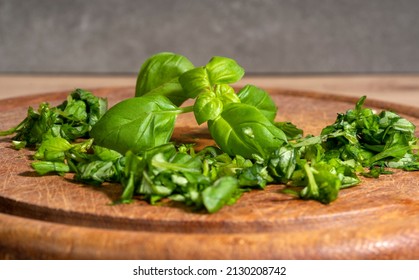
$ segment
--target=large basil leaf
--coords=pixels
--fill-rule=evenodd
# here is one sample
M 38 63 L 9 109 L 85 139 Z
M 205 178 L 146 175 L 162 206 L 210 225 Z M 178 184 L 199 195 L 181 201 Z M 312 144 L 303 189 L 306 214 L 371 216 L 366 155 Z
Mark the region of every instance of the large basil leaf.
M 177 106 L 181 105 L 188 98 L 185 94 L 181 85 L 179 84 L 178 77 L 185 72 L 195 67 L 186 57 L 177 54 L 166 52 L 159 53 L 147 59 L 141 68 L 137 78 L 136 89 L 136 96 L 138 97 L 146 95 L 161 95 L 165 96 Z
M 247 85 L 241 89 L 237 94 L 241 102 L 246 104 L 251 105 L 257 108 L 272 122 L 273 122 L 276 116 L 277 112 L 277 107 L 275 103 L 267 92 L 262 89 L 257 87 L 253 85 Z
M 107 112 L 91 130 L 90 136 L 94 138 L 96 145 L 103 146 L 107 148 L 115 150 L 123 154 L 129 150 L 131 150 L 136 153 L 168 142 L 173 132 L 176 117 L 179 112 L 178 107 L 174 105 L 164 96 L 145 96 L 127 99 L 117 104 L 107 111 Z
M 272 152 L 287 142 L 286 135 L 266 118 L 256 107 L 241 103 L 230 103 L 224 107 L 223 111 L 219 117 L 213 121 L 208 122 L 210 132 L 213 138 L 223 151 L 231 155 L 240 155 L 246 158 L 252 158 L 254 154 L 258 154 L 265 158 Z

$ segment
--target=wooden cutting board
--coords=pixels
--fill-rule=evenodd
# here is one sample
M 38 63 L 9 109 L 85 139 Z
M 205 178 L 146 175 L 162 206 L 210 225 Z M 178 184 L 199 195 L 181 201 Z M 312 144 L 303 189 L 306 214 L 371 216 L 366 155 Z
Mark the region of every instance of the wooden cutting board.
M 397 172 L 374 179 L 363 178 L 361 184 L 353 188 L 342 190 L 338 199 L 329 205 L 324 205 L 314 201 L 303 201 L 282 193 L 283 185 L 269 186 L 265 191 L 255 190 L 245 194 L 235 205 L 225 207 L 216 214 L 206 214 L 175 203 L 164 203 L 154 207 L 140 200 L 128 205 L 110 205 L 121 194 L 121 187 L 116 184 L 107 184 L 101 187 L 94 187 L 72 182 L 71 176 L 61 177 L 53 175 L 40 177 L 29 167 L 33 151 L 25 150 L 16 151 L 11 148 L 10 138 L 1 138 L 0 143 L 0 258 L 25 259 L 419 259 L 419 172 Z M 353 108 L 356 100 L 346 97 L 273 88 L 268 90 L 279 106 L 278 120 L 291 122 L 304 129 L 305 133 L 318 135 L 324 126 L 334 122 L 337 113 Z M 28 106 L 37 107 L 40 102 L 46 101 L 54 105 L 61 103 L 69 93 L 65 92 L 4 100 L 0 103 L 0 131 L 14 126 L 25 117 Z M 177 141 L 189 141 L 204 145 L 213 143 L 205 126 L 196 126 L 192 115 L 182 115 L 178 120 L 173 139 Z M 394 110 L 419 126 L 419 112 L 415 108 L 367 100 L 367 105 L 375 108 Z M 110 105 L 134 95 L 134 88 L 104 88 L 93 90 L 94 94 L 108 98 Z

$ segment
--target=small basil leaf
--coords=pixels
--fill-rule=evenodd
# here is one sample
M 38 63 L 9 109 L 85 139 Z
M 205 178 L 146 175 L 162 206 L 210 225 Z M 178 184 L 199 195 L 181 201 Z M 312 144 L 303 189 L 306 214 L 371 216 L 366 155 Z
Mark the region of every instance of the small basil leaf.
M 123 156 L 119 153 L 113 150 L 103 147 L 95 145 L 95 146 L 92 147 L 93 149 L 94 154 L 101 160 L 104 161 L 114 161 L 122 157 Z
M 165 171 L 189 173 L 196 173 L 201 174 L 201 169 L 202 163 L 199 157 L 193 157 L 187 154 L 177 153 L 170 157 L 171 158 L 166 158 L 165 154 L 161 153 L 157 153 L 159 154 L 154 155 L 150 162 L 150 166 L 154 168 L 159 172 Z
M 369 159 L 369 163 L 370 165 L 374 164 L 374 163 L 384 159 L 391 160 L 399 160 L 404 157 L 406 153 L 408 153 L 411 149 L 404 135 L 399 133 L 398 133 L 391 135 L 393 136 L 391 142 L 388 142 L 383 151 L 375 155 Z
M 211 91 L 211 86 L 206 68 L 204 67 L 198 67 L 193 69 L 186 72 L 179 77 L 179 81 L 183 88 L 189 98 L 195 98 L 202 93 L 206 93 Z
M 223 109 L 223 102 L 212 92 L 204 93 L 199 95 L 196 100 L 194 106 L 194 113 L 197 123 L 201 124 L 209 120 L 213 120 L 218 117 L 221 113 Z
M 243 68 L 234 60 L 230 58 L 215 56 L 208 63 L 205 67 L 208 72 L 210 82 L 212 85 L 219 84 L 229 84 L 234 83 L 240 80 L 244 76 L 245 72 Z
M 31 163 L 32 168 L 40 175 L 44 175 L 50 173 L 55 172 L 59 174 L 63 174 L 71 171 L 68 165 L 62 162 L 42 161 L 35 161 Z
M 143 150 L 167 143 L 173 133 L 175 120 L 178 113 L 178 107 L 172 104 L 168 99 L 163 96 L 143 96 L 124 100 L 111 108 L 99 121 L 92 129 L 89 135 L 95 139 L 95 144 L 101 146 L 111 149 L 123 154 L 130 150 L 137 153 Z
M 135 96 L 139 97 L 146 95 L 161 95 L 165 96 L 176 105 L 179 106 L 189 97 L 184 92 L 182 87 L 179 83 L 178 79 L 180 75 L 189 70 L 194 68 L 193 64 L 185 57 L 177 54 L 166 52 L 165 52 L 154 55 L 145 61 L 141 68 L 137 78 L 136 88 L 136 92 Z
M 408 134 L 414 135 L 415 131 L 415 125 L 407 120 L 401 117 L 395 113 L 388 111 L 383 111 L 379 114 L 380 120 L 379 118 L 379 123 L 380 127 L 385 128 L 389 127 L 390 126 L 395 130 L 407 133 Z
M 74 100 L 70 102 L 69 102 L 62 113 L 64 116 L 70 120 L 78 122 L 85 122 L 87 119 L 86 105 L 83 101 L 79 100 Z
M 254 164 L 250 167 L 248 167 L 241 170 L 240 171 L 238 175 L 238 179 L 239 183 L 240 186 L 253 187 L 265 188 L 267 184 L 273 181 L 273 179 L 270 175 L 267 169 L 267 167 L 261 164 Z
M 290 179 L 296 167 L 296 152 L 292 145 L 286 145 L 274 151 L 271 155 L 269 159 L 268 166 L 270 168 L 270 172 L 276 177 L 285 182 Z
M 119 201 L 119 203 L 130 203 L 135 192 L 136 187 L 139 185 L 143 178 L 144 160 L 143 160 L 132 152 L 128 151 L 125 155 L 125 164 L 122 171 L 121 178 L 121 183 L 124 189 Z
M 111 161 L 103 161 L 100 160 L 96 161 L 92 161 L 84 163 L 77 164 L 77 172 L 75 178 L 75 180 L 88 183 L 95 185 L 99 185 L 106 181 L 113 181 L 117 174 L 116 169 L 114 165 Z
M 246 104 L 251 105 L 257 108 L 272 122 L 273 122 L 276 116 L 277 112 L 277 107 L 275 103 L 269 94 L 264 90 L 253 85 L 247 85 L 241 89 L 237 94 L 241 101 L 241 102 Z
M 231 103 L 239 103 L 241 102 L 239 98 L 232 87 L 226 84 L 220 84 L 222 85 L 217 85 L 214 87 L 214 91 L 217 97 L 221 100 L 224 105 Z
M 34 156 L 35 159 L 42 160 L 56 161 L 60 159 L 60 158 L 64 159 L 64 152 L 72 148 L 72 145 L 66 140 L 62 138 L 57 137 L 55 138 L 50 138 L 46 140 L 43 141 Z
M 404 157 L 401 159 L 397 161 L 390 161 L 387 165 L 391 168 L 398 168 L 403 169 L 409 171 L 415 171 L 419 170 L 419 154 L 406 153 Z

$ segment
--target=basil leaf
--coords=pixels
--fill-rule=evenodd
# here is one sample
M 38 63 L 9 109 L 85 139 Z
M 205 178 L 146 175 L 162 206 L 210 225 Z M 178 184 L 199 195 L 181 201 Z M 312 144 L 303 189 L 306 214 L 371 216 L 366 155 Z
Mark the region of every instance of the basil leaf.
M 245 168 L 244 168 L 238 172 L 238 176 L 239 185 L 241 186 L 252 187 L 265 188 L 267 184 L 273 182 L 273 179 L 269 173 L 269 172 L 266 165 L 262 164 L 253 164 L 252 166 Z
M 220 85 L 215 85 L 214 90 L 215 95 L 219 98 L 224 105 L 226 105 L 230 103 L 239 103 L 241 102 L 239 98 L 232 87 L 226 84 L 222 84 Z
M 82 122 L 86 122 L 87 120 L 87 113 L 86 111 L 87 107 L 85 103 L 83 101 L 79 100 L 73 100 L 71 99 L 66 105 L 64 109 L 61 114 L 67 118 L 73 121 Z
M 210 92 L 208 93 L 204 93 L 199 95 L 196 100 L 194 106 L 194 113 L 197 123 L 201 124 L 209 120 L 213 120 L 218 117 L 221 113 L 223 109 L 223 104 L 221 100 L 217 97 L 215 93 Z
M 122 155 L 116 151 L 99 146 L 96 145 L 92 147 L 93 149 L 94 154 L 101 160 L 104 161 L 114 161 L 122 157 Z
M 189 98 L 184 91 L 178 80 L 180 75 L 189 70 L 194 68 L 193 64 L 185 57 L 177 54 L 167 52 L 163 52 L 152 56 L 145 61 L 140 70 L 137 79 L 135 96 L 138 97 L 146 95 L 161 95 L 165 96 L 176 105 L 180 106 L 183 102 Z
M 240 80 L 244 76 L 245 72 L 243 68 L 234 60 L 230 58 L 215 56 L 209 61 L 205 67 L 207 69 L 210 82 L 212 85 L 219 84 L 229 84 L 234 83 Z
M 63 138 L 56 137 L 54 138 L 50 138 L 46 140 L 43 141 L 34 155 L 34 158 L 40 160 L 54 161 L 59 160 L 59 159 L 64 160 L 64 153 L 73 147 L 68 141 Z
M 173 132 L 176 117 L 179 112 L 178 107 L 172 104 L 168 99 L 163 96 L 143 96 L 124 100 L 111 108 L 99 121 L 92 129 L 89 135 L 95 139 L 95 144 L 101 146 L 111 149 L 123 154 L 130 150 L 136 153 L 168 142 Z
M 144 161 L 139 157 L 130 151 L 128 151 L 125 156 L 125 164 L 121 176 L 121 183 L 124 189 L 119 201 L 119 203 L 130 203 L 134 194 L 136 188 L 139 184 L 142 179 L 143 179 Z
M 179 77 L 179 81 L 183 88 L 189 98 L 195 98 L 202 93 L 207 93 L 211 91 L 212 87 L 208 75 L 208 73 L 205 67 L 197 67 L 183 74 Z
M 394 113 L 389 111 L 382 111 L 379 115 L 379 126 L 383 128 L 384 129 L 388 129 L 386 128 L 390 127 L 396 131 L 398 131 L 402 132 L 406 135 L 414 136 L 416 127 L 414 124 Z
M 256 108 L 247 104 L 237 103 L 232 103 L 227 105 L 221 114 L 217 119 L 208 122 L 210 132 L 213 138 L 223 151 L 231 155 L 240 155 L 246 158 L 252 158 L 254 154 L 258 154 L 265 158 L 273 151 L 287 142 L 285 134 L 273 124 Z
M 418 171 L 419 169 L 419 154 L 407 153 L 399 160 L 394 160 L 389 162 L 388 165 L 391 168 L 399 168 L 408 171 Z M 415 148 L 418 149 L 418 147 Z
M 253 85 L 247 85 L 241 89 L 237 94 L 241 102 L 255 107 L 259 109 L 272 123 L 276 117 L 277 111 L 277 107 L 275 103 L 269 94 L 265 91 Z
M 214 182 L 214 184 L 206 188 L 202 193 L 202 200 L 204 205 L 209 213 L 213 213 L 217 211 L 227 204 L 236 191 L 238 187 L 238 180 L 232 177 L 227 176 L 221 178 Z
M 50 173 L 54 173 L 63 174 L 71 171 L 68 165 L 64 163 L 60 162 L 44 161 L 35 161 L 31 163 L 32 168 L 40 175 L 44 175 Z
M 154 155 L 150 161 L 150 166 L 156 170 L 160 172 L 165 171 L 180 172 L 185 173 L 196 173 L 200 175 L 202 163 L 199 157 L 193 157 L 187 154 L 180 153 L 176 153 L 168 159 L 163 153 L 159 153 Z
M 274 151 L 270 156 L 268 163 L 268 167 L 270 168 L 270 172 L 281 181 L 285 182 L 290 179 L 293 173 L 296 168 L 296 152 L 294 148 L 290 145 L 285 145 Z
M 398 133 L 396 133 L 391 135 L 391 137 L 384 147 L 382 152 L 376 154 L 369 159 L 369 164 L 371 165 L 379 161 L 384 159 L 393 160 L 399 160 L 405 156 L 405 154 L 411 150 L 411 148 L 408 143 L 404 134 Z
M 109 161 L 104 161 L 99 160 L 95 161 L 91 161 L 84 163 L 84 162 L 77 165 L 77 173 L 75 176 L 75 180 L 95 185 L 99 185 L 106 181 L 115 181 L 114 177 L 118 177 L 117 172 L 113 162 Z

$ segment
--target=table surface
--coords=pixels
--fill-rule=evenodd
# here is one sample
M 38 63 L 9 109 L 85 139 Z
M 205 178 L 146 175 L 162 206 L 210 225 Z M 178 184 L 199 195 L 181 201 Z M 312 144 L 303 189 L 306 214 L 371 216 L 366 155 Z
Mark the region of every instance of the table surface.
M 271 87 L 298 90 L 305 90 L 357 97 L 367 95 L 369 99 L 376 99 L 410 106 L 419 107 L 419 74 L 411 74 L 405 75 L 400 74 L 396 75 L 326 75 L 294 76 L 247 76 L 235 85 L 240 87 L 246 84 L 253 84 L 262 87 L 267 88 Z M 34 75 L 0 74 L 0 100 L 12 97 L 34 95 L 41 93 L 45 93 L 61 91 L 69 91 L 75 88 L 92 88 L 131 86 L 135 87 L 136 75 Z

